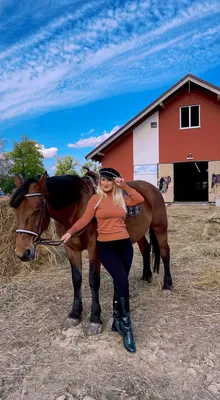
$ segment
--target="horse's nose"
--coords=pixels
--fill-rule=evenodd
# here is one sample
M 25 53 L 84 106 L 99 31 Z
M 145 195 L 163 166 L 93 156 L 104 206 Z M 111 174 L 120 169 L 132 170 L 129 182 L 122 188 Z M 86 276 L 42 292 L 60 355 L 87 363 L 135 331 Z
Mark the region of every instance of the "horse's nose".
M 17 253 L 18 258 L 22 261 L 29 261 L 33 260 L 35 256 L 35 252 L 34 248 L 30 248 L 26 249 L 22 255 L 18 254 Z

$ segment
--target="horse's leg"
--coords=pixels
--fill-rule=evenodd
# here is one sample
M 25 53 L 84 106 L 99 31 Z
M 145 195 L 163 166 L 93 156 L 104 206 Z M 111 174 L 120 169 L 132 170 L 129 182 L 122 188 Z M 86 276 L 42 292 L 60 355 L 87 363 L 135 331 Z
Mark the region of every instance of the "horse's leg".
M 64 329 L 67 329 L 73 326 L 77 326 L 80 323 L 81 319 L 81 314 L 83 309 L 82 304 L 82 291 L 81 287 L 82 281 L 82 263 L 81 252 L 72 250 L 70 247 L 66 246 L 65 247 L 68 258 L 70 262 L 72 275 L 72 281 L 74 289 L 74 298 L 71 312 L 70 312 L 66 321 L 64 325 Z
M 97 246 L 92 246 L 94 247 L 88 248 L 89 262 L 89 283 L 91 291 L 92 297 L 91 311 L 90 322 L 88 329 L 88 334 L 90 335 L 94 335 L 101 332 L 102 328 L 102 322 L 100 317 L 101 313 L 101 308 L 99 300 L 100 278 L 100 268 L 101 264 L 98 258 L 96 247 Z
M 163 290 L 170 290 L 172 286 L 172 279 L 170 269 L 170 249 L 167 240 L 167 232 L 163 231 L 161 231 L 160 227 L 152 227 L 152 229 L 156 236 L 158 243 L 160 251 L 160 255 L 162 259 L 164 266 L 164 277 Z
M 147 282 L 151 282 L 152 276 L 152 272 L 150 266 L 150 245 L 147 240 L 145 236 L 144 236 L 139 240 L 137 242 L 139 249 L 142 255 L 143 261 L 143 274 L 141 279 L 147 281 Z

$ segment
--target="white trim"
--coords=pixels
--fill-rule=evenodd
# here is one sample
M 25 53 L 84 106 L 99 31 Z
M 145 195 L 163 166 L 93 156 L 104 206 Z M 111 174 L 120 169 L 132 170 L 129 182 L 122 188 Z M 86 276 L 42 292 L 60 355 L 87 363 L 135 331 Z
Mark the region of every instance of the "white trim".
M 26 194 L 25 197 L 31 197 L 38 196 L 42 196 L 42 193 L 29 193 L 31 194 Z
M 200 105 L 198 104 L 194 104 L 187 106 L 188 105 L 184 106 L 180 106 L 179 109 L 179 121 L 180 125 L 179 129 L 181 130 L 190 129 L 194 129 L 201 128 L 200 111 Z M 184 109 L 182 108 L 186 108 L 190 109 L 189 116 L 189 126 L 187 127 L 181 127 L 181 109 Z M 199 125 L 197 126 L 191 126 L 191 107 L 198 107 L 199 109 Z
M 211 86 L 208 84 L 201 82 L 196 79 L 192 77 L 191 76 L 189 80 L 194 83 L 201 86 L 206 89 L 215 93 L 218 95 L 220 94 L 220 90 L 215 88 L 212 86 Z
M 16 233 L 23 233 L 30 234 L 34 236 L 38 237 L 38 234 L 32 231 L 27 230 L 23 229 L 18 229 L 17 228 Z
M 125 126 L 118 130 L 118 133 L 112 135 L 108 140 L 104 141 L 102 145 L 97 146 L 97 151 L 96 148 L 85 157 L 87 160 L 92 158 L 96 155 L 102 151 L 102 149 L 109 145 L 111 142 L 115 140 L 135 124 L 146 115 L 149 113 L 161 103 L 169 96 L 174 93 L 184 85 L 188 82 L 192 82 L 199 86 L 200 86 L 219 95 L 220 95 L 220 89 L 214 88 L 214 87 L 209 85 L 209 84 L 204 83 L 189 75 L 187 75 L 184 80 L 183 80 L 178 84 L 174 85 L 172 89 L 160 97 L 159 98 L 157 102 L 155 102 L 144 111 L 142 112 L 128 124 L 125 125 Z

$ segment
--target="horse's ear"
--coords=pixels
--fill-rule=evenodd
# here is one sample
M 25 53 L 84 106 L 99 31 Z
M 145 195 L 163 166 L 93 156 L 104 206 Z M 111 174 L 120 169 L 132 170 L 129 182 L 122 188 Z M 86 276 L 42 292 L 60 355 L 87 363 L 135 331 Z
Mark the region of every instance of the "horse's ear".
M 14 178 L 14 182 L 16 187 L 18 188 L 21 187 L 24 182 L 22 178 L 20 176 L 16 175 Z
M 43 175 L 39 178 L 37 182 L 37 186 L 39 189 L 40 190 L 43 192 L 46 188 L 46 180 L 48 176 L 48 174 L 46 170 Z

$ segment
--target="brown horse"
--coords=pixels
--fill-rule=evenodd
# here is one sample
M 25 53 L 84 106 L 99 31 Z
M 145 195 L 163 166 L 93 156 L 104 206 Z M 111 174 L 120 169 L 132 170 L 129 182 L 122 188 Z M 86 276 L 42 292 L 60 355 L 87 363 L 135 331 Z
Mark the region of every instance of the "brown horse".
M 97 183 L 98 175 L 88 170 L 84 177 L 66 175 L 48 178 L 46 173 L 38 180 L 30 179 L 24 183 L 19 177 L 15 177 L 16 191 L 11 197 L 10 204 L 15 209 L 17 220 L 16 254 L 23 261 L 34 260 L 36 244 L 41 240 L 40 235 L 48 228 L 50 217 L 55 220 L 57 234 L 61 237 L 84 212 L 89 199 L 94 194 Z M 152 275 L 150 264 L 150 253 L 152 248 L 155 256 L 154 265 L 154 271 L 159 272 L 160 256 L 164 264 L 164 281 L 163 288 L 167 290 L 171 289 L 172 281 L 170 270 L 170 252 L 167 240 L 167 217 L 165 204 L 162 195 L 156 187 L 144 181 L 136 181 L 127 183 L 140 192 L 145 199 L 144 203 L 140 206 L 138 215 L 131 216 L 131 211 L 127 216 L 126 221 L 129 234 L 133 243 L 137 242 L 143 258 L 143 274 L 142 279 L 150 282 Z M 96 247 L 97 229 L 95 218 L 80 232 L 65 244 L 66 253 L 71 265 L 74 294 L 74 299 L 72 309 L 66 321 L 64 328 L 77 325 L 80 321 L 82 310 L 82 294 L 81 290 L 82 276 L 82 263 L 81 254 L 83 250 L 87 249 L 89 258 L 89 280 L 92 296 L 91 313 L 88 334 L 95 334 L 101 332 L 102 322 L 100 318 L 101 310 L 99 299 L 100 275 L 100 262 L 98 258 Z M 150 228 L 150 245 L 144 236 Z

